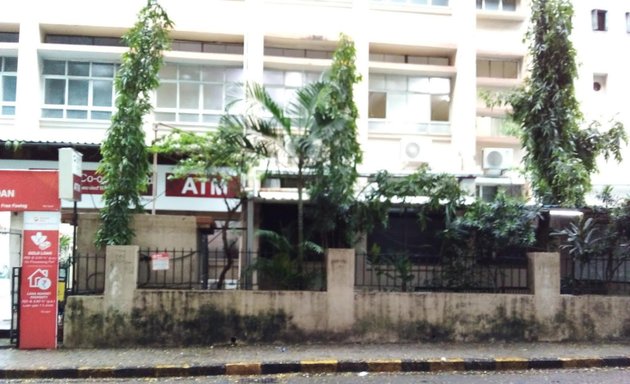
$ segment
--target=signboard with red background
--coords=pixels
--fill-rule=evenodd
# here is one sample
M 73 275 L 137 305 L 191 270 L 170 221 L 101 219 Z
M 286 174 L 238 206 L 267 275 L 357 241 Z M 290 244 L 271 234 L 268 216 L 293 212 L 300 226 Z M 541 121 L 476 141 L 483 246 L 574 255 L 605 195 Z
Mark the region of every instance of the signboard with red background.
M 57 293 L 59 246 L 59 234 L 60 212 L 24 212 L 24 221 L 21 280 L 20 295 L 19 338 L 19 349 L 26 349 L 44 348 L 49 349 L 56 348 L 57 336 Z
M 58 196 L 58 172 L 45 170 L 38 171 L 28 170 L 0 170 L 0 211 L 58 211 L 60 208 L 60 200 Z
M 57 170 L 0 170 L 0 211 L 24 211 L 24 223 L 22 251 L 22 268 L 20 285 L 19 348 L 24 349 L 47 348 L 55 348 L 57 340 L 57 285 L 59 246 L 60 202 L 58 191 L 59 179 Z
M 191 176 L 184 178 L 172 179 L 172 174 L 166 173 L 166 187 L 165 196 L 188 197 L 223 198 L 236 198 L 239 190 L 238 179 L 234 177 L 226 182 L 217 177 L 205 180 L 201 180 Z

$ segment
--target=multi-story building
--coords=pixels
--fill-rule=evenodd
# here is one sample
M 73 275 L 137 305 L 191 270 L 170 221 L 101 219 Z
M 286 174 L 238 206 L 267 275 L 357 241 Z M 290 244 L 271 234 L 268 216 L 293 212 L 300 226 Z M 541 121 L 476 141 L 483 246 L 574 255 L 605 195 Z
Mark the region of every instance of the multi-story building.
M 295 89 L 316 78 L 331 64 L 331 56 L 340 33 L 348 35 L 356 43 L 357 67 L 362 79 L 354 91 L 360 116 L 357 127 L 365 159 L 359 170 L 366 175 L 384 168 L 395 173 L 410 172 L 425 162 L 435 171 L 458 174 L 481 197 L 494 194 L 499 186 L 512 186 L 518 191 L 525 181 L 513 169 L 518 167 L 522 153 L 517 139 L 511 135 L 505 109 L 487 107 L 483 96 L 518 86 L 526 75 L 527 49 L 523 39 L 528 24 L 529 0 L 213 0 L 194 5 L 170 0 L 160 1 L 175 24 L 172 50 L 165 53 L 166 64 L 161 73 L 161 85 L 154 94 L 154 110 L 145 123 L 147 142 L 175 127 L 199 130 L 213 130 L 230 100 L 243 94 L 239 83 L 254 81 L 264 84 L 278 102 L 289 101 Z M 84 153 L 85 170 L 95 170 L 99 144 L 104 138 L 114 106 L 113 78 L 124 49 L 119 38 L 133 24 L 144 0 L 97 2 L 60 0 L 48 2 L 26 1 L 4 10 L 0 16 L 0 73 L 3 82 L 0 97 L 0 140 L 22 142 L 21 152 L 2 150 L 1 168 L 54 167 L 57 147 L 73 145 Z M 623 47 L 628 36 L 628 9 L 621 1 L 577 2 L 574 35 L 581 65 L 578 89 L 587 117 L 616 116 L 623 121 L 622 94 L 627 78 L 622 57 L 612 60 L 610 46 Z M 207 199 L 201 200 L 173 190 L 166 181 L 167 165 L 158 165 L 155 209 L 177 211 L 220 211 L 222 207 Z M 100 203 L 94 172 L 86 172 L 86 195 L 79 208 L 96 208 Z M 594 178 L 595 184 L 624 183 L 615 175 L 628 164 L 621 166 L 602 164 L 602 173 Z

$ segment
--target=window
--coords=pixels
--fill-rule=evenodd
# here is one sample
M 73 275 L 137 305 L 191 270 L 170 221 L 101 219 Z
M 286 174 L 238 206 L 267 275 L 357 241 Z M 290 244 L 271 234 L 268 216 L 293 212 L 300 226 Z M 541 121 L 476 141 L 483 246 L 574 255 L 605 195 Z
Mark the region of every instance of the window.
M 58 44 L 83 45 L 106 46 L 111 46 L 120 47 L 125 46 L 121 38 L 117 37 L 91 36 L 72 35 L 52 34 L 47 34 L 44 39 L 45 43 Z
M 198 52 L 211 53 L 243 54 L 243 44 L 241 43 L 208 42 L 184 40 L 174 40 L 171 46 L 171 50 L 176 51 Z
M 629 33 L 630 33 L 630 12 L 626 12 L 625 14 L 626 28 L 626 32 Z
M 13 43 L 18 43 L 19 41 L 19 33 L 15 32 L 0 32 L 0 42 Z
M 508 79 L 515 79 L 519 78 L 519 70 L 520 62 L 519 60 L 489 59 L 477 59 L 476 65 L 477 67 L 477 77 L 499 78 Z
M 111 63 L 68 61 L 44 60 L 43 67 L 44 93 L 44 104 L 41 117 L 48 118 L 83 119 L 88 120 L 110 120 L 113 110 L 114 90 L 113 81 L 118 65 Z
M 607 31 L 607 12 L 608 11 L 604 10 L 595 9 L 591 11 L 592 21 L 592 29 L 595 31 Z
M 375 3 L 381 4 L 406 5 L 422 5 L 443 6 L 449 6 L 449 0 L 371 0 Z
M 506 137 L 515 136 L 515 133 L 518 132 L 518 124 L 506 117 L 490 116 L 476 116 L 476 126 L 477 136 L 492 137 Z
M 369 82 L 369 103 L 368 114 L 370 119 L 384 119 L 390 121 L 421 123 L 436 122 L 449 122 L 450 96 L 451 86 L 449 78 L 410 76 L 395 75 L 371 74 Z
M 0 95 L 0 115 L 7 116 L 11 116 L 15 115 L 16 90 L 17 74 L 17 58 L 13 57 L 0 57 L 0 78 L 1 82 Z
M 476 4 L 478 9 L 490 11 L 516 11 L 517 5 L 517 0 L 477 0 Z
M 370 53 L 370 61 L 377 62 L 405 63 L 412 64 L 438 65 L 443 66 L 448 66 L 450 63 L 449 57 L 439 56 L 428 56 L 408 55 L 400 54 L 378 53 Z
M 266 46 L 264 49 L 264 56 L 289 57 L 305 58 L 324 59 L 332 59 L 334 52 L 331 50 L 324 50 L 302 49 L 293 49 L 270 47 Z
M 263 84 L 270 95 L 276 103 L 286 108 L 287 105 L 295 99 L 295 92 L 300 88 L 310 83 L 318 81 L 322 74 L 318 72 L 313 72 L 293 70 L 277 70 L 265 69 L 263 75 Z
M 155 119 L 161 121 L 216 124 L 230 102 L 242 98 L 242 67 L 200 65 L 167 63 L 160 71 L 160 85 L 156 92 L 155 109 Z

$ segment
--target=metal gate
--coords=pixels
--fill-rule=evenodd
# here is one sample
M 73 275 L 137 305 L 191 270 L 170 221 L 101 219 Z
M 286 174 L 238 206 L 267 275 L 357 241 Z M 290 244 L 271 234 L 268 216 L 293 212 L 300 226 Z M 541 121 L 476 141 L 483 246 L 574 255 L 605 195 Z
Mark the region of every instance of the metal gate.
M 20 289 L 20 285 L 21 267 L 15 267 L 12 269 L 11 282 L 11 325 L 9 333 L 10 344 L 14 345 L 18 344 L 19 327 Z

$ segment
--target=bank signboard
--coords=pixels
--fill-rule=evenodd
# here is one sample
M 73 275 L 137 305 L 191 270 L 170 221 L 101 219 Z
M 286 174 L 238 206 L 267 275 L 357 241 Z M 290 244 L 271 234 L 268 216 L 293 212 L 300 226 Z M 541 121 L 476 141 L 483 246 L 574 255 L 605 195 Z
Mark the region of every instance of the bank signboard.
M 55 170 L 0 170 L 0 211 L 11 211 L 15 212 L 30 211 L 56 211 L 60 209 L 60 201 L 58 191 L 58 172 Z

